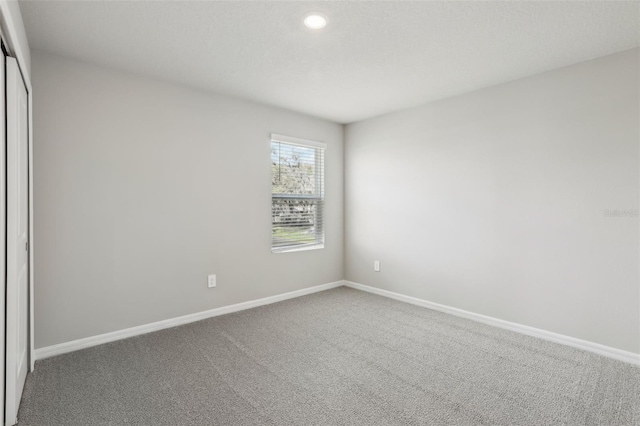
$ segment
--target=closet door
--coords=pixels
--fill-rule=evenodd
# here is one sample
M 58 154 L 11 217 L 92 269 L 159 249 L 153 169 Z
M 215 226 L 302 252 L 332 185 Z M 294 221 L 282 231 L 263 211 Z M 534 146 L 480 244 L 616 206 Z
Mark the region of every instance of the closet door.
M 0 50 L 0 157 L 0 281 L 1 285 L 0 292 L 0 416 L 1 424 L 4 424 L 5 378 L 5 315 L 6 267 L 6 230 L 4 225 L 6 224 L 6 206 L 5 202 L 6 188 L 6 181 L 5 176 L 6 168 L 6 160 L 5 155 L 6 151 L 6 124 L 4 119 L 5 115 L 5 59 L 4 50 Z
M 6 130 L 7 209 L 7 265 L 6 318 L 6 387 L 5 424 L 12 425 L 16 423 L 19 405 L 28 369 L 29 329 L 29 258 L 28 235 L 29 226 L 28 137 L 28 101 L 26 88 L 16 60 L 10 57 L 6 57 Z

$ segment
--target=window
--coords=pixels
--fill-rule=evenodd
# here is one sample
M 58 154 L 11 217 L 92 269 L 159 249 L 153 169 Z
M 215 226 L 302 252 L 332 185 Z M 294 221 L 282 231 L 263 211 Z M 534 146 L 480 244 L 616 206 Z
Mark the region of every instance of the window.
M 272 252 L 281 252 L 324 247 L 324 151 L 326 144 L 273 134 L 271 138 L 271 162 L 272 198 Z

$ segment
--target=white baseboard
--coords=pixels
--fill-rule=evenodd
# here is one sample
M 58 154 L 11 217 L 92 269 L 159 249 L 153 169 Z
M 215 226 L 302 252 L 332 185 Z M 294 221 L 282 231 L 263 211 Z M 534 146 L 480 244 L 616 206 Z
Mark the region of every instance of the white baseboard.
M 337 281 L 329 283 L 282 294 L 222 307 L 174 318 L 125 329 L 36 349 L 34 357 L 38 360 L 59 355 L 94 346 L 185 324 L 209 318 L 278 302 L 339 287 L 344 285 L 356 289 L 404 302 L 450 314 L 486 324 L 584 350 L 604 356 L 633 364 L 640 365 L 640 354 L 622 350 L 556 333 L 503 320 L 404 295 L 349 281 Z
M 231 313 L 286 300 L 339 287 L 344 285 L 343 280 L 285 293 L 256 300 L 249 301 L 196 313 L 160 321 L 116 331 L 36 349 L 35 354 L 36 361 L 46 358 L 63 354 L 98 345 L 144 334 L 193 322 L 213 317 Z
M 344 281 L 345 286 L 404 302 L 427 308 L 450 314 L 486 324 L 508 330 L 543 339 L 549 341 L 573 347 L 625 362 L 640 365 L 640 354 L 622 350 L 556 333 L 507 321 L 447 306 L 417 298 L 400 294 L 353 282 L 348 281 Z

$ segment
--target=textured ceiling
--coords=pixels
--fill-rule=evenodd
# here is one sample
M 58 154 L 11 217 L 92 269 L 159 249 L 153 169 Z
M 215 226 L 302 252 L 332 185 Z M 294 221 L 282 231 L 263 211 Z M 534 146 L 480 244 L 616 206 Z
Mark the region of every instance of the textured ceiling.
M 342 123 L 348 123 L 568 65 L 640 45 L 640 2 L 561 1 L 529 2 L 402 2 L 301 2 L 136 1 L 132 2 L 93 1 L 73 2 L 45 1 L 20 1 L 30 47 L 110 67 L 158 77 L 199 88 L 298 111 Z M 308 11 L 321 11 L 329 20 L 324 30 L 310 30 L 303 26 L 302 19 Z

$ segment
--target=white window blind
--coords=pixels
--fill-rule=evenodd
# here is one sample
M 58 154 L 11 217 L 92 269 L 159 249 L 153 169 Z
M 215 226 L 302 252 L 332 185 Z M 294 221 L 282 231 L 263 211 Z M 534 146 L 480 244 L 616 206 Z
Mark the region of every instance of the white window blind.
M 324 152 L 326 145 L 322 143 L 285 136 L 272 134 L 271 143 L 272 209 L 272 252 L 280 252 L 324 247 Z

